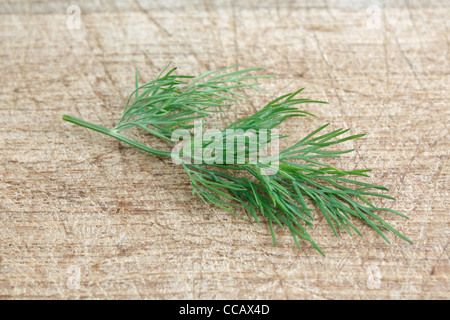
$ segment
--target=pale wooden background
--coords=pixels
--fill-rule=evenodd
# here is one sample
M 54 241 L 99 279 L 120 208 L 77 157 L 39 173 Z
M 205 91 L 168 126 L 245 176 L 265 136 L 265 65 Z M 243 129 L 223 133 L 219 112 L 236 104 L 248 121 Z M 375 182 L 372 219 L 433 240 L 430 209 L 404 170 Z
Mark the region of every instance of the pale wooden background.
M 0 298 L 135 298 L 164 299 L 193 298 L 362 299 L 449 298 L 448 152 L 449 148 L 449 1 L 360 1 L 357 6 L 349 1 L 147 1 L 77 1 L 2 1 L 0 5 L 0 113 Z M 109 127 L 115 123 L 133 86 L 134 68 L 140 68 L 142 81 L 150 80 L 171 60 L 184 73 L 199 73 L 237 63 L 244 67 L 266 66 L 266 72 L 280 77 L 263 81 L 264 93 L 252 93 L 252 103 L 240 103 L 219 119 L 223 124 L 251 113 L 276 96 L 305 86 L 304 97 L 330 101 L 330 105 L 305 107 L 320 117 L 288 121 L 281 130 L 292 135 L 291 142 L 328 121 L 332 128 L 350 127 L 353 133 L 368 132 L 367 136 L 348 146 L 358 149 L 334 164 L 346 168 L 373 168 L 372 182 L 386 185 L 399 201 L 384 204 L 407 214 L 410 220 L 386 214 L 386 219 L 415 242 L 413 246 L 390 235 L 393 245 L 388 245 L 369 228 L 361 226 L 365 236 L 335 238 L 320 215 L 313 235 L 328 257 L 322 257 L 307 245 L 298 251 L 288 231 L 278 230 L 279 247 L 273 247 L 268 226 L 241 221 L 219 209 L 207 206 L 191 194 L 187 178 L 178 166 L 61 120 L 64 112 Z M 68 29 L 66 8 L 73 3 L 81 8 L 81 29 Z M 163 146 L 154 139 L 148 143 Z

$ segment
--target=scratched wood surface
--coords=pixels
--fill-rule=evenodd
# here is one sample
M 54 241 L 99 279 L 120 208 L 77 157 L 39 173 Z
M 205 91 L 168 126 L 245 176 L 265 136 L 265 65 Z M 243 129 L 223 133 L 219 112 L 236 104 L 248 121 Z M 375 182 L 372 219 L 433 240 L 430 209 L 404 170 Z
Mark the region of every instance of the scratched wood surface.
M 80 8 L 80 26 L 77 30 L 77 10 L 67 15 L 67 1 L 21 1 L 0 3 L 0 297 L 6 299 L 43 298 L 87 298 L 204 299 L 208 298 L 271 299 L 449 299 L 449 169 L 448 165 L 449 139 L 449 5 L 447 1 L 360 1 L 357 6 L 349 1 L 185 1 L 140 1 L 71 1 Z M 376 202 L 408 214 L 410 220 L 386 214 L 384 218 L 414 241 L 413 246 L 389 234 L 392 244 L 385 243 L 373 230 L 359 223 L 365 237 L 343 235 L 337 240 L 319 213 L 313 235 L 327 256 L 322 258 L 309 244 L 297 250 L 288 231 L 277 229 L 279 247 L 273 247 L 267 222 L 260 227 L 205 204 L 190 193 L 191 188 L 183 171 L 169 161 L 145 154 L 105 136 L 61 121 L 64 112 L 104 126 L 112 126 L 120 115 L 125 102 L 133 87 L 134 69 L 139 67 L 141 81 L 149 81 L 171 60 L 183 73 L 196 74 L 239 63 L 242 68 L 264 66 L 266 73 L 280 75 L 262 82 L 263 93 L 250 93 L 253 100 L 233 106 L 214 123 L 223 125 L 255 111 L 274 97 L 305 86 L 304 97 L 329 101 L 329 105 L 309 105 L 305 108 L 319 117 L 290 120 L 281 127 L 293 142 L 319 126 L 331 122 L 331 128 L 350 127 L 352 133 L 367 132 L 367 136 L 347 145 L 358 150 L 331 164 L 346 168 L 373 168 L 370 181 L 387 186 L 398 201 Z M 151 138 L 147 143 L 162 147 L 163 143 Z

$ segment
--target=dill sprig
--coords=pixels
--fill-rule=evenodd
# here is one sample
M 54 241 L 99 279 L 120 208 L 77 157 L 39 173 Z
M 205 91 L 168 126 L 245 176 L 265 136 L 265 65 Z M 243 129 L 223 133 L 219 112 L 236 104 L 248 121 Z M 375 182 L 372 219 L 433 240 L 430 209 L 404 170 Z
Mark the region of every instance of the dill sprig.
M 274 99 L 253 115 L 236 121 L 221 131 L 208 135 L 201 126 L 197 133 L 189 131 L 190 140 L 175 157 L 181 164 L 191 181 L 193 192 L 207 203 L 211 203 L 243 219 L 251 217 L 260 225 L 262 216 L 267 219 L 274 244 L 276 245 L 275 225 L 288 228 L 298 248 L 301 240 L 307 241 L 323 255 L 322 251 L 312 238 L 308 230 L 314 227 L 314 210 L 309 203 L 314 203 L 318 210 L 325 218 L 337 238 L 343 229 L 351 235 L 353 231 L 362 237 L 361 233 L 351 220 L 360 219 L 372 228 L 389 243 L 385 232 L 390 231 L 408 242 L 413 243 L 379 216 L 379 212 L 390 212 L 406 218 L 406 216 L 390 208 L 378 207 L 367 197 L 395 199 L 376 190 L 389 191 L 385 187 L 356 180 L 352 176 L 368 177 L 369 170 L 340 170 L 322 162 L 324 158 L 336 157 L 354 150 L 323 150 L 328 147 L 364 136 L 364 134 L 344 136 L 349 130 L 340 129 L 324 133 L 327 124 L 315 130 L 290 147 L 274 155 L 259 157 L 269 144 L 286 137 L 272 131 L 288 118 L 313 115 L 295 106 L 305 103 L 326 103 L 297 97 L 303 89 Z M 259 83 L 246 81 L 271 76 L 250 76 L 250 72 L 263 69 L 257 68 L 229 72 L 233 67 L 211 71 L 200 76 L 174 75 L 175 68 L 169 70 L 167 66 L 156 79 L 140 87 L 136 69 L 136 88 L 129 98 L 121 119 L 112 130 L 64 114 L 62 119 L 108 135 L 152 154 L 174 158 L 173 152 L 150 147 L 123 136 L 120 131 L 135 127 L 175 145 L 173 136 L 176 131 L 193 129 L 197 120 L 203 122 L 210 114 L 223 110 L 238 98 L 248 98 L 235 90 L 239 88 L 257 89 Z M 245 139 L 244 150 L 237 148 L 238 139 Z M 204 154 L 212 155 L 213 161 L 205 161 Z M 194 149 L 200 143 L 200 155 Z M 247 211 L 248 217 L 242 216 L 241 211 Z M 230 141 L 234 142 L 231 146 L 221 141 Z M 247 136 L 250 130 L 254 138 Z M 233 159 L 232 164 L 226 160 Z
M 248 98 L 234 90 L 243 87 L 258 89 L 256 87 L 260 83 L 244 83 L 245 80 L 261 78 L 269 76 L 248 76 L 247 73 L 262 69 L 256 68 L 230 72 L 225 72 L 233 67 L 225 68 L 206 73 L 198 77 L 190 84 L 183 80 L 195 78 L 194 76 L 180 75 L 172 75 L 176 68 L 172 68 L 164 74 L 170 65 L 170 63 L 155 80 L 142 86 L 138 86 L 138 73 L 136 69 L 136 88 L 129 98 L 122 116 L 114 130 L 118 132 L 136 126 L 173 144 L 171 137 L 175 129 L 193 129 L 192 120 L 202 119 L 214 112 L 222 111 L 224 107 L 229 106 L 231 101 L 236 101 L 235 97 Z M 186 84 L 185 88 L 179 87 Z M 212 77 L 205 80 L 208 76 Z

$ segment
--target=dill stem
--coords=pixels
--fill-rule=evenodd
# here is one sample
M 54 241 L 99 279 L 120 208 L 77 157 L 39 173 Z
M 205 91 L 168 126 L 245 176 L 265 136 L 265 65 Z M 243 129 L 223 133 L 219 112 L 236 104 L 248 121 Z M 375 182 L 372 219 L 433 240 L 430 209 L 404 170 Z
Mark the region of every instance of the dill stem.
M 80 126 L 99 132 L 112 137 L 116 139 L 139 149 L 150 153 L 156 155 L 160 156 L 171 157 L 171 151 L 165 151 L 152 148 L 145 145 L 137 142 L 118 133 L 114 130 L 103 127 L 68 115 L 63 115 L 62 119 Z

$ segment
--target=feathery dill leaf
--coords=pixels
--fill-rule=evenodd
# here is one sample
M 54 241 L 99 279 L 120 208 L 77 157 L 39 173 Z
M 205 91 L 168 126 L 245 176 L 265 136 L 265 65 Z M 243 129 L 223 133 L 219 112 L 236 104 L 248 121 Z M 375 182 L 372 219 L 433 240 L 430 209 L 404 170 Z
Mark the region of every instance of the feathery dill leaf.
M 248 98 L 234 90 L 243 87 L 258 89 L 256 87 L 260 83 L 245 83 L 244 80 L 263 78 L 269 76 L 247 76 L 249 72 L 262 69 L 256 68 L 230 72 L 226 72 L 230 67 L 206 73 L 196 78 L 190 85 L 184 79 L 194 79 L 194 76 L 183 75 L 179 76 L 173 74 L 176 68 L 168 70 L 170 63 L 155 80 L 141 86 L 138 85 L 138 73 L 136 69 L 136 89 L 130 96 L 126 105 L 125 110 L 120 120 L 114 129 L 118 132 L 136 126 L 151 134 L 168 141 L 174 143 L 170 138 L 175 129 L 193 129 L 192 120 L 202 119 L 214 112 L 222 111 L 224 107 L 229 106 L 231 101 L 236 101 L 235 97 Z M 213 76 L 205 80 L 204 79 L 208 76 Z
M 369 170 L 340 170 L 322 162 L 324 158 L 335 158 L 354 150 L 324 150 L 325 148 L 364 136 L 359 134 L 342 137 L 348 130 L 341 129 L 323 133 L 328 124 L 315 130 L 293 145 L 274 155 L 259 157 L 265 151 L 269 144 L 286 137 L 271 132 L 288 118 L 313 115 L 295 106 L 305 103 L 327 103 L 298 97 L 302 89 L 275 99 L 251 116 L 236 121 L 224 129 L 209 135 L 201 129 L 197 134 L 190 133 L 192 138 L 177 156 L 191 181 L 193 193 L 207 203 L 213 204 L 243 219 L 250 220 L 239 212 L 245 212 L 260 225 L 262 216 L 267 219 L 274 244 L 276 245 L 275 227 L 288 228 L 297 246 L 303 241 L 309 242 L 319 253 L 324 254 L 308 232 L 314 225 L 314 209 L 307 204 L 313 202 L 326 220 L 336 237 L 344 230 L 351 235 L 352 231 L 363 236 L 351 219 L 361 219 L 389 243 L 385 232 L 390 231 L 408 242 L 413 243 L 384 220 L 378 213 L 389 212 L 408 218 L 395 210 L 376 206 L 368 197 L 395 199 L 375 190 L 388 191 L 385 187 L 353 179 L 352 175 L 366 177 Z M 169 69 L 170 63 L 154 80 L 142 86 L 138 85 L 138 73 L 136 69 L 136 88 L 130 96 L 121 118 L 112 130 L 64 114 L 63 119 L 81 126 L 103 133 L 147 152 L 160 156 L 173 157 L 173 153 L 144 145 L 122 135 L 120 131 L 134 127 L 174 144 L 172 137 L 176 129 L 193 129 L 195 120 L 203 121 L 214 112 L 221 111 L 239 98 L 248 98 L 235 90 L 241 88 L 257 89 L 258 82 L 246 82 L 272 76 L 253 76 L 248 74 L 263 68 L 255 68 L 230 72 L 231 67 L 208 72 L 198 77 L 183 75 L 174 75 L 175 68 Z M 200 140 L 201 151 L 200 160 L 193 150 L 200 134 L 206 134 L 207 140 Z M 245 139 L 245 149 L 236 148 L 238 139 Z M 202 157 L 207 153 L 215 161 L 208 161 Z M 231 140 L 232 145 L 222 142 Z M 231 164 L 225 160 L 233 159 Z

